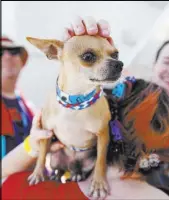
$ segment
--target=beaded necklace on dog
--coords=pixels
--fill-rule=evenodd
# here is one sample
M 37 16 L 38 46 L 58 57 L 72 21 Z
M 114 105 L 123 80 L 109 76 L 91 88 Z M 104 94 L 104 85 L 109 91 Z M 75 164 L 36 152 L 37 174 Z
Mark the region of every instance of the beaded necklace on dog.
M 95 103 L 102 95 L 103 93 L 103 89 L 101 87 L 97 90 L 98 89 L 95 89 L 86 94 L 70 95 L 64 92 L 59 88 L 58 84 L 58 80 L 57 79 L 56 86 L 56 98 L 59 103 L 63 106 L 67 108 L 69 108 L 75 110 L 81 110 L 89 107 Z
M 128 92 L 129 93 L 132 89 L 133 85 L 136 81 L 137 80 L 133 77 L 129 77 L 125 78 L 125 80 L 115 86 L 112 90 L 112 95 L 114 99 L 118 102 L 124 99 Z M 122 136 L 121 129 L 120 131 L 121 127 L 121 124 L 117 118 L 117 113 L 118 115 L 117 111 L 118 113 L 117 109 L 113 109 L 112 114 L 114 114 L 115 112 L 116 116 L 115 119 L 111 120 L 110 123 L 111 133 L 113 134 L 114 138 L 114 140 L 115 142 L 120 141 L 123 139 Z M 127 89 L 128 87 L 128 91 Z

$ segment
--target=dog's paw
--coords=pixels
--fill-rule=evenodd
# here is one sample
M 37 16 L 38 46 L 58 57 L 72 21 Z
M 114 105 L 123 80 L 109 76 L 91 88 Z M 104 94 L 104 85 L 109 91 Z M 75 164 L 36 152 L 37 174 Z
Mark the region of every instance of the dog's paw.
M 95 199 L 106 199 L 104 198 L 108 195 L 109 191 L 108 185 L 104 179 L 93 179 L 89 190 L 89 196 L 94 198 Z
M 39 183 L 45 181 L 44 173 L 45 172 L 41 169 L 34 171 L 28 178 L 29 185 L 34 185 Z

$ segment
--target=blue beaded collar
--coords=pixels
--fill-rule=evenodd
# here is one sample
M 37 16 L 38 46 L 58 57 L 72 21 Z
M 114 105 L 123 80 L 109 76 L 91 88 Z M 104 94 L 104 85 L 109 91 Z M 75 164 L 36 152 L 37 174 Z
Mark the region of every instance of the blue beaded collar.
M 59 103 L 63 106 L 67 108 L 69 108 L 75 110 L 81 110 L 86 108 L 90 106 L 96 102 L 102 95 L 103 93 L 103 89 L 101 88 L 98 89 L 100 90 L 95 89 L 86 94 L 70 95 L 64 92 L 59 88 L 58 83 L 56 85 L 56 98 Z

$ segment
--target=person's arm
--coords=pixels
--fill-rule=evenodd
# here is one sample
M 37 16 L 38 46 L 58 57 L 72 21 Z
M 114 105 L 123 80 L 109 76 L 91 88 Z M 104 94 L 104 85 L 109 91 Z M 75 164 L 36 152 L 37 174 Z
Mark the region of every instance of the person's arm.
M 32 156 L 28 154 L 24 147 L 24 143 L 22 143 L 19 145 L 5 156 L 1 161 L 2 167 L 2 178 L 5 178 L 14 173 L 23 171 L 27 169 L 33 164 L 35 163 L 36 159 L 36 157 L 32 157 Z M 34 118 L 30 135 L 28 142 L 29 142 L 29 145 L 34 152 L 38 152 L 39 148 L 39 141 L 42 139 L 49 139 L 54 134 L 50 131 L 44 130 L 40 130 L 39 126 L 40 118 L 41 117 L 38 113 L 38 115 L 34 117 Z M 63 147 L 63 146 L 61 143 L 57 142 L 53 144 L 50 149 L 52 151 L 56 151 Z
M 2 178 L 4 178 L 14 173 L 26 170 L 27 168 L 33 164 L 36 160 L 36 158 L 32 157 L 26 152 L 24 148 L 23 143 L 22 143 L 19 145 L 5 156 L 4 157 L 1 161 L 2 163 Z

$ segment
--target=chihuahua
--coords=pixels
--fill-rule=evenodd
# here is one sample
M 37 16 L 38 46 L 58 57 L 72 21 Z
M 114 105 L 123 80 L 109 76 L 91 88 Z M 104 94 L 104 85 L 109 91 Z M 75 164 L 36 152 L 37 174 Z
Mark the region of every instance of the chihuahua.
M 57 152 L 51 155 L 51 167 L 62 172 L 71 168 L 71 163 L 76 160 L 76 165 L 80 168 L 88 168 L 87 171 L 94 169 L 93 177 L 89 192 L 89 196 L 104 197 L 107 195 L 109 189 L 105 178 L 106 170 L 106 161 L 107 149 L 109 142 L 109 121 L 111 117 L 107 100 L 104 96 L 102 88 L 102 85 L 116 83 L 120 77 L 123 67 L 123 63 L 118 60 L 118 50 L 104 38 L 97 36 L 92 36 L 84 35 L 82 36 L 74 36 L 66 42 L 62 42 L 57 40 L 41 39 L 27 37 L 28 41 L 46 54 L 47 58 L 59 60 L 61 64 L 58 76 L 56 82 L 56 90 L 50 93 L 45 104 L 42 109 L 41 125 L 43 129 L 52 130 L 57 138 L 66 146 Z M 29 178 L 30 184 L 35 184 L 44 179 L 45 160 L 50 140 L 41 140 L 40 145 L 40 153 L 34 170 Z M 93 158 L 92 157 L 94 150 L 98 153 L 94 162 L 88 162 L 87 157 Z M 77 171 L 71 180 L 79 181 L 83 179 Z M 78 160 L 83 160 L 85 165 L 84 167 Z

